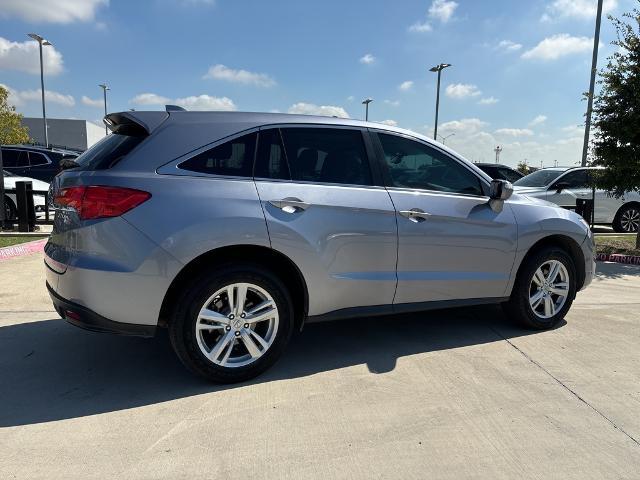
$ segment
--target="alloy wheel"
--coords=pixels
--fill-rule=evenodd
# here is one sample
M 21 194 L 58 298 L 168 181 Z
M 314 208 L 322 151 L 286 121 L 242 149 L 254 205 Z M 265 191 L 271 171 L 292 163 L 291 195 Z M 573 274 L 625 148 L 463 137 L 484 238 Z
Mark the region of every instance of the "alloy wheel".
M 556 315 L 563 307 L 568 297 L 570 289 L 570 280 L 567 268 L 559 260 L 549 260 L 545 262 L 535 271 L 530 283 L 529 294 L 529 303 L 535 315 L 542 319 L 548 319 Z
M 625 232 L 633 233 L 637 232 L 640 225 L 640 209 L 632 208 L 627 208 L 621 215 L 620 219 L 620 223 L 622 228 Z
M 264 289 L 257 285 L 249 283 L 232 283 L 218 290 L 207 300 L 199 311 L 195 327 L 197 340 L 201 353 L 213 363 L 223 367 L 242 367 L 253 363 L 267 352 L 275 340 L 279 324 L 278 309 L 273 297 Z

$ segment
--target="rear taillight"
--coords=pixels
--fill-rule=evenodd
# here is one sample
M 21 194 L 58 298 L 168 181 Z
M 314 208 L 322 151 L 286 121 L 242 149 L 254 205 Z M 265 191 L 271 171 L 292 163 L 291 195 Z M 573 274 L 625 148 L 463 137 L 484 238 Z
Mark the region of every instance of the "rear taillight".
M 119 216 L 134 208 L 150 198 L 150 193 L 134 189 L 120 187 L 98 186 L 74 186 L 61 189 L 55 196 L 54 203 L 57 207 L 71 208 L 77 211 L 78 215 L 82 220 L 113 217 Z

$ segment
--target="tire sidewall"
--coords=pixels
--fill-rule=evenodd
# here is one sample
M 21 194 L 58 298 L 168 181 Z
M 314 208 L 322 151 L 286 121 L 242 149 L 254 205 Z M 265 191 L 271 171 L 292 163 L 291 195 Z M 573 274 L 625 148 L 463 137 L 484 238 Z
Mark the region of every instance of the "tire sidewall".
M 171 341 L 176 352 L 185 365 L 196 374 L 220 383 L 232 383 L 246 380 L 258 375 L 270 367 L 282 354 L 292 334 L 294 324 L 292 303 L 288 291 L 279 278 L 260 268 L 250 265 L 239 265 L 220 268 L 212 274 L 202 275 L 187 288 L 185 293 L 178 301 L 176 311 L 169 326 Z M 201 351 L 197 341 L 196 323 L 199 311 L 207 300 L 217 291 L 227 285 L 240 282 L 252 283 L 266 290 L 275 301 L 278 312 L 278 328 L 275 338 L 268 351 L 251 364 L 240 367 L 222 367 L 211 362 Z
M 633 210 L 640 211 L 640 207 L 632 204 L 628 205 L 622 207 L 617 213 L 613 223 L 613 228 L 616 233 L 638 233 L 636 232 L 628 232 L 623 228 L 622 223 L 622 217 L 625 212 L 629 210 Z

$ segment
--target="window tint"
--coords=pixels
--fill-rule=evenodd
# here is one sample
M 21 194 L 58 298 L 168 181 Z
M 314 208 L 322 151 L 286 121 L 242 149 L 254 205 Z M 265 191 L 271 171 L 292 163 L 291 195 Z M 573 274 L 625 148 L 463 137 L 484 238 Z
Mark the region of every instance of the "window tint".
M 326 183 L 331 183 L 361 185 L 372 185 L 372 179 L 370 170 L 361 132 L 357 130 L 324 128 L 286 128 L 281 130 L 284 141 L 286 155 L 292 180 Z
M 8 150 L 2 149 L 3 166 L 7 168 L 20 168 L 27 167 L 29 164 L 28 156 L 27 152 L 19 150 Z
M 258 139 L 258 148 L 254 176 L 259 178 L 290 179 L 291 177 L 286 159 L 279 129 L 273 128 L 274 129 L 261 130 Z
M 105 137 L 75 159 L 75 161 L 82 170 L 98 170 L 111 168 L 136 147 L 145 137 L 116 134 L 112 133 Z
M 219 145 L 195 156 L 179 165 L 179 168 L 192 171 L 215 175 L 251 177 L 256 139 L 257 134 L 251 133 L 234 139 Z
M 522 175 L 521 175 L 514 171 L 510 169 L 504 168 L 500 168 L 499 170 L 500 174 L 500 178 L 504 179 L 510 182 L 514 182 L 522 178 Z
M 47 159 L 43 154 L 34 152 L 29 152 L 29 158 L 31 167 L 32 166 L 44 165 L 48 163 Z
M 444 154 L 426 145 L 399 136 L 384 134 L 378 134 L 381 142 L 392 182 L 392 186 L 440 191 L 445 192 L 478 195 L 483 195 L 479 178 L 461 164 Z
M 567 183 L 570 185 L 566 188 L 588 188 L 589 184 L 587 170 L 578 170 L 566 174 L 566 175 L 559 179 L 557 183 Z

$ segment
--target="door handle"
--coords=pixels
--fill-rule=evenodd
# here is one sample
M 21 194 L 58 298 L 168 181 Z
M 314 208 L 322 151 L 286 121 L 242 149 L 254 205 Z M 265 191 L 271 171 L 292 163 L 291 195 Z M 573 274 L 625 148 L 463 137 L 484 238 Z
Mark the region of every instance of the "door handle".
M 292 197 L 288 197 L 280 200 L 270 200 L 269 203 L 287 213 L 294 213 L 306 210 L 311 204 L 304 202 L 298 198 Z
M 432 215 L 418 208 L 412 208 L 414 209 L 399 211 L 400 215 L 401 215 L 407 218 L 411 221 L 415 223 L 419 223 L 425 221 Z

